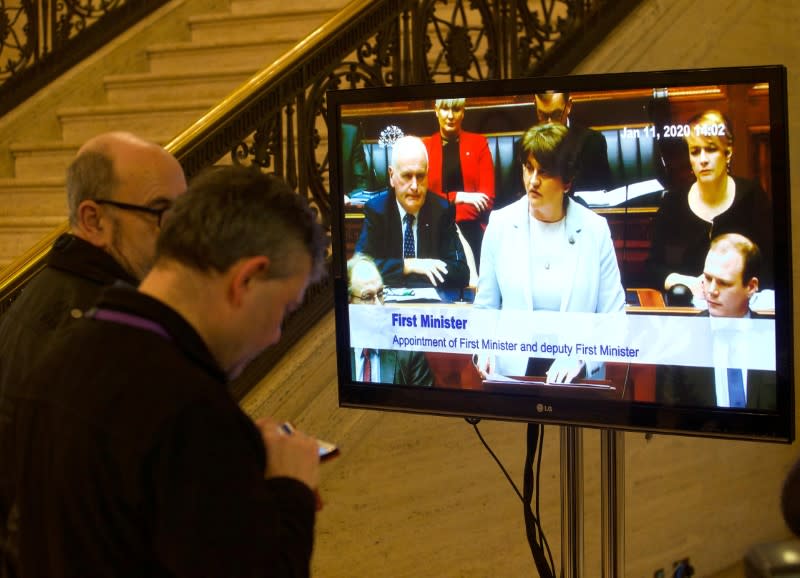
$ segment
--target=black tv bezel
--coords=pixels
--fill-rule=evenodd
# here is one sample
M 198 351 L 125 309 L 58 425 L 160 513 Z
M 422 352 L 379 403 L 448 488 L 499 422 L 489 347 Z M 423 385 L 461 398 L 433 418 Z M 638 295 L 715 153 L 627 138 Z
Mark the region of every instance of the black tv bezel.
M 508 96 L 553 90 L 558 91 L 621 90 L 625 89 L 769 83 L 771 170 L 773 198 L 775 302 L 776 380 L 778 410 L 773 412 L 707 407 L 684 407 L 645 402 L 537 396 L 446 388 L 366 384 L 353 380 L 349 352 L 350 346 L 345 244 L 345 216 L 344 195 L 341 189 L 339 142 L 337 138 L 329 138 L 330 191 L 331 195 L 334 298 L 339 403 L 342 407 L 587 427 L 631 431 L 789 443 L 795 438 L 791 232 L 787 78 L 786 68 L 781 65 L 767 66 L 714 68 L 563 76 L 372 88 L 330 91 L 326 94 L 328 135 L 339 134 L 341 106 L 443 98 Z M 774 195 L 782 188 L 786 194 Z

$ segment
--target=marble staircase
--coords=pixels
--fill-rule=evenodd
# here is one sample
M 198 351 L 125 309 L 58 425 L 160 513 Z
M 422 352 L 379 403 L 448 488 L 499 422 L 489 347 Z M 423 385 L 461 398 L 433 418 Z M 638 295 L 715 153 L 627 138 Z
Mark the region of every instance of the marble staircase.
M 0 119 L 0 269 L 66 220 L 64 172 L 83 140 L 107 130 L 127 130 L 162 144 L 172 139 L 228 94 L 304 38 L 346 4 L 348 0 L 317 0 L 300 8 L 278 0 L 174 0 L 114 42 Z

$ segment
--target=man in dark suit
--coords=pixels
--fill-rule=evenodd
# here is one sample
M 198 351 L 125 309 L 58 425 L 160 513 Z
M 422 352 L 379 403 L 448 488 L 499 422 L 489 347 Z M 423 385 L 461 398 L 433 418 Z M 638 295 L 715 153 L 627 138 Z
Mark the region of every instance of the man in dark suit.
M 455 225 L 454 217 L 446 202 L 437 195 L 427 195 L 428 155 L 423 141 L 416 137 L 407 136 L 399 139 L 393 145 L 391 162 L 388 170 L 390 189 L 377 195 L 364 205 L 364 223 L 355 251 L 366 254 L 374 259 L 384 282 L 391 287 L 443 286 L 457 288 L 465 288 L 469 279 L 469 268 Z
M 776 380 L 774 371 L 731 367 L 702 367 L 660 366 L 657 372 L 657 381 L 660 401 L 675 404 L 699 405 L 725 407 L 746 407 L 752 409 L 776 409 Z M 759 290 L 758 276 L 761 260 L 760 252 L 756 244 L 740 234 L 726 234 L 717 237 L 712 241 L 705 263 L 701 283 L 708 310 L 700 315 L 721 318 L 758 318 L 762 316 L 749 309 L 750 298 Z M 737 355 L 729 354 L 729 359 L 737 359 Z
M 368 383 L 373 382 L 429 386 L 433 386 L 433 376 L 423 352 L 415 351 L 403 351 L 361 348 L 351 348 L 351 365 L 355 379 Z M 349 303 L 383 306 L 384 288 L 380 273 L 373 260 L 365 255 L 357 254 L 348 261 L 348 273 Z
M 606 140 L 602 134 L 586 127 L 577 126 L 570 122 L 569 116 L 572 104 L 569 93 L 565 92 L 547 92 L 534 94 L 534 99 L 536 107 L 537 124 L 554 123 L 560 123 L 566 125 L 579 136 L 580 146 L 580 151 L 577 156 L 576 176 L 573 182 L 573 191 L 584 191 L 607 190 L 613 187 L 613 179 L 609 163 Z
M 27 285 L 0 320 L 0 452 L 16 447 L 15 428 L 17 398 L 27 395 L 26 377 L 36 368 L 61 331 L 72 325 L 96 302 L 103 290 L 115 283 L 138 284 L 151 267 L 164 215 L 170 210 L 175 199 L 187 189 L 184 172 L 176 158 L 162 147 L 129 133 L 113 131 L 95 136 L 82 145 L 66 172 L 66 188 L 70 230 L 57 239 L 46 258 L 46 265 Z M 14 576 L 17 556 L 14 536 L 19 526 L 18 511 L 14 503 L 10 467 L 0 467 L 0 576 Z M 40 456 L 31 454 L 31 460 Z

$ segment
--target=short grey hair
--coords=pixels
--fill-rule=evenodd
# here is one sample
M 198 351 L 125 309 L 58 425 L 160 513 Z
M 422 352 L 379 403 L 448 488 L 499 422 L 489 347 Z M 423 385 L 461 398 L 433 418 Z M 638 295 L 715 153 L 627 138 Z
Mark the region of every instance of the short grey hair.
M 66 176 L 66 190 L 70 225 L 75 226 L 78 221 L 78 208 L 83 201 L 112 198 L 114 191 L 119 183 L 115 173 L 112 159 L 107 154 L 93 151 L 86 151 L 79 154 L 68 166 Z

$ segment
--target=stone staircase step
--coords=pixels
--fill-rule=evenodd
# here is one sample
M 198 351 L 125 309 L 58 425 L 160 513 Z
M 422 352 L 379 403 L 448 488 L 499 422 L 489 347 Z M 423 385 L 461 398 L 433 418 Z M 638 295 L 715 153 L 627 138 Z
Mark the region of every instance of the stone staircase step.
M 13 217 L 1 216 L 0 221 L 0 267 L 4 267 L 10 264 L 15 258 L 29 249 L 57 227 L 62 226 L 65 222 L 65 217 L 61 216 Z
M 155 103 L 171 100 L 178 94 L 189 95 L 196 99 L 211 99 L 219 101 L 252 77 L 260 70 L 256 67 L 243 67 L 228 70 L 211 72 L 207 71 L 154 74 L 144 73 L 109 75 L 104 81 L 108 103 L 115 104 Z
M 128 130 L 163 145 L 187 128 L 221 100 L 293 47 L 347 4 L 348 0 L 317 0 L 309 5 L 287 5 L 286 0 L 231 0 L 215 14 L 198 13 L 183 20 L 184 32 L 174 35 L 175 41 L 142 44 L 141 52 L 132 57 L 130 70 L 114 69 L 114 73 L 104 76 L 101 71 L 94 77 L 103 80 L 105 100 L 70 99 L 68 104 L 54 104 L 50 109 L 55 118 L 48 119 L 52 127 L 61 124 L 61 141 L 14 142 L 7 147 L 13 163 L 13 177 L 0 178 L 0 266 L 5 266 L 55 228 L 63 226 L 67 217 L 65 185 L 65 172 L 81 144 L 94 135 L 111 130 Z M 230 164 L 230 155 L 225 155 L 217 164 Z M 101 94 L 98 87 L 93 87 L 92 98 Z M 60 138 L 52 130 L 47 139 Z M 29 141 L 36 137 L 24 136 Z
M 285 12 L 287 9 L 285 0 L 232 0 L 230 6 L 230 10 L 232 14 L 246 14 L 270 12 L 275 13 Z M 314 0 L 313 3 L 308 3 L 309 6 L 313 6 L 314 10 L 339 10 L 348 4 L 348 0 Z
M 13 143 L 8 147 L 14 160 L 16 179 L 60 178 L 64 180 L 65 170 L 75 156 L 80 145 L 77 141 L 72 142 L 56 141 L 45 141 L 32 143 Z
M 218 15 L 199 15 L 190 18 L 189 23 L 193 42 L 225 42 L 231 40 L 257 42 L 277 37 L 289 37 L 302 38 L 322 24 L 336 12 L 330 10 L 325 12 L 318 9 L 299 8 L 292 10 L 284 8 L 274 13 L 261 13 Z
M 155 141 L 166 141 L 174 137 L 187 128 L 218 102 L 213 100 L 194 100 L 128 105 L 119 105 L 115 104 L 65 108 L 57 110 L 57 116 L 62 126 L 62 134 L 65 141 L 78 141 L 82 142 L 95 135 L 106 131 L 119 130 L 130 131 L 144 138 Z
M 39 215 L 60 216 L 62 220 L 67 218 L 67 208 L 65 188 L 65 180 L 63 176 L 59 177 L 33 178 L 29 179 L 17 178 L 6 178 L 0 179 L 0 204 L 3 208 L 3 217 L 16 219 Z
M 151 73 L 162 73 L 196 70 L 216 71 L 229 69 L 233 65 L 240 67 L 252 66 L 261 69 L 272 63 L 298 43 L 298 37 L 272 39 L 268 41 L 248 42 L 233 41 L 223 42 L 158 44 L 148 47 L 147 52 Z

